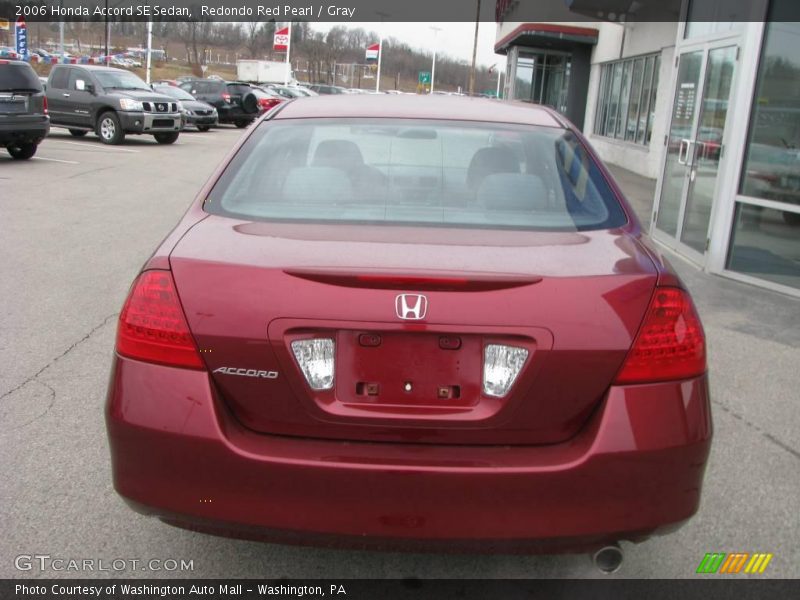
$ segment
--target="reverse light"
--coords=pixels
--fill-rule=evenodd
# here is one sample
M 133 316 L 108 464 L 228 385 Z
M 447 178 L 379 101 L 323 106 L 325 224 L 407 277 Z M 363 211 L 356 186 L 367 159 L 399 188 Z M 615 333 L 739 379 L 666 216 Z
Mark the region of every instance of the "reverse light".
M 229 103 L 231 102 L 231 95 L 228 93 L 222 93 L 221 96 L 224 102 Z
M 296 340 L 291 343 L 295 358 L 303 373 L 310 387 L 315 390 L 327 390 L 333 388 L 334 378 L 334 340 L 325 338 L 314 339 Z
M 158 270 L 144 271 L 134 283 L 119 318 L 116 347 L 118 353 L 123 356 L 143 361 L 194 369 L 203 369 L 204 365 L 201 359 L 185 318 L 170 271 Z
M 494 344 L 489 344 L 484 349 L 483 382 L 483 393 L 488 396 L 495 397 L 503 397 L 509 392 L 526 361 L 529 353 L 527 349 L 518 347 Z
M 706 358 L 704 332 L 699 318 L 687 292 L 678 288 L 656 288 L 638 333 L 622 367 L 615 380 L 616 384 L 646 383 L 695 377 L 706 371 Z

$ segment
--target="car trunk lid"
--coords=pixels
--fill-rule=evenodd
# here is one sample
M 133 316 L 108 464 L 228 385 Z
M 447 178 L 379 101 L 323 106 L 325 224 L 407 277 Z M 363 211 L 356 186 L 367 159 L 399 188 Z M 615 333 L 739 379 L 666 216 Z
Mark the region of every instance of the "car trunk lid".
M 656 282 L 656 269 L 633 237 L 621 232 L 537 232 L 372 226 L 254 223 L 211 215 L 188 232 L 174 249 L 170 261 L 189 324 L 220 395 L 244 425 L 259 432 L 335 439 L 471 444 L 539 444 L 560 442 L 574 435 L 600 401 L 620 367 L 639 326 Z M 525 349 L 528 356 L 509 394 L 494 398 L 482 391 L 485 347 L 496 344 Z M 334 384 L 331 390 L 312 390 L 299 365 L 291 342 L 312 338 L 333 339 L 335 361 Z M 402 311 L 413 318 L 419 296 L 424 296 L 426 313 L 422 319 L 401 319 Z M 408 294 L 405 306 L 398 297 Z

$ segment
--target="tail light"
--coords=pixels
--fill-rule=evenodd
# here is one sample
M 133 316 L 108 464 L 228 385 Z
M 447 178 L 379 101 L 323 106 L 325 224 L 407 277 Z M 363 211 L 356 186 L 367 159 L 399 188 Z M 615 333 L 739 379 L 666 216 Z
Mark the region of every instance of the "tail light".
M 310 387 L 315 390 L 327 390 L 333 388 L 334 378 L 334 340 L 322 338 L 316 339 L 294 340 L 291 345 L 295 358 L 303 373 Z
M 698 376 L 706 371 L 706 357 L 704 331 L 689 294 L 682 289 L 665 287 L 656 289 L 646 313 L 644 320 L 622 367 L 615 380 L 615 384 L 645 383 L 688 378 Z
M 44 114 L 48 114 L 48 101 L 46 96 L 42 96 L 43 102 L 43 110 Z
M 495 397 L 503 397 L 509 392 L 526 361 L 528 356 L 528 349 L 496 344 L 488 344 L 484 349 L 483 382 L 483 393 L 488 396 Z
M 171 272 L 162 270 L 144 271 L 137 279 L 132 288 L 120 315 L 116 346 L 117 352 L 123 356 L 143 361 L 179 367 L 203 370 L 204 366 L 185 318 L 179 299 Z
M 272 108 L 281 102 L 280 100 L 273 98 L 260 98 L 259 101 L 260 108 L 263 110 L 267 110 Z
M 224 102 L 229 103 L 231 102 L 231 95 L 228 93 L 222 93 L 222 98 Z

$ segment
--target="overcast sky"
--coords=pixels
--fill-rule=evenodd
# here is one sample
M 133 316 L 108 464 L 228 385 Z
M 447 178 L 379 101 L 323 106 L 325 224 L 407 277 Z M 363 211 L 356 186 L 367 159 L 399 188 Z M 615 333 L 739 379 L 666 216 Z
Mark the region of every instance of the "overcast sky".
M 362 28 L 368 31 L 383 32 L 385 37 L 394 37 L 420 50 L 433 51 L 434 33 L 430 28 L 437 27 L 442 29 L 436 35 L 437 53 L 443 53 L 455 58 L 471 62 L 474 36 L 475 22 L 422 23 L 404 23 L 396 22 L 374 23 L 333 23 L 314 22 L 310 23 L 312 30 L 327 31 L 337 25 L 343 25 L 348 28 Z M 479 29 L 477 63 L 487 67 L 497 63 L 500 68 L 505 69 L 505 56 L 494 54 L 496 27 L 495 22 L 481 22 Z

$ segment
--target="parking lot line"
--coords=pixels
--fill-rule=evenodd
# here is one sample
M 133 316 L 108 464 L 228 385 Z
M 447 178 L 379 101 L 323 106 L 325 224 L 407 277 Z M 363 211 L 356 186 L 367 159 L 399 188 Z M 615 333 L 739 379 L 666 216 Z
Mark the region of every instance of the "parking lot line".
M 90 145 L 85 143 L 77 142 L 73 142 L 62 140 L 51 139 L 47 141 L 51 141 L 57 143 L 79 146 L 89 150 L 94 150 L 103 152 L 108 151 L 112 151 L 130 153 L 139 153 L 139 150 L 127 149 L 113 147 L 107 146 L 98 146 Z
M 35 160 L 40 160 L 49 161 L 67 164 L 76 164 L 74 165 L 80 164 L 79 162 L 75 161 L 66 160 L 50 158 L 46 157 L 36 156 L 32 158 Z

